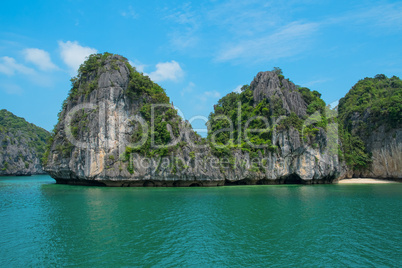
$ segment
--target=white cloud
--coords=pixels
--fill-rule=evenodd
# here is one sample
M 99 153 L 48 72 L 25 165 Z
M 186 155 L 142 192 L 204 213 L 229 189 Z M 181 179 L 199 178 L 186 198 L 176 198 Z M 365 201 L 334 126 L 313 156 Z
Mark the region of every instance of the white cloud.
M 192 11 L 191 3 L 186 3 L 179 7 L 178 7 L 172 11 L 172 13 L 166 16 L 165 19 L 168 19 L 182 25 L 197 25 L 197 22 L 196 13 Z
M 318 84 L 324 83 L 329 81 L 332 79 L 317 79 L 319 80 L 315 80 L 304 83 L 302 83 L 302 86 L 306 87 L 310 87 L 315 85 Z
M 74 75 L 77 71 L 80 65 L 85 61 L 86 57 L 92 54 L 97 53 L 97 50 L 93 48 L 80 46 L 77 41 L 72 41 L 74 42 L 69 41 L 65 42 L 59 41 L 60 55 L 65 64 L 70 68 L 72 74 Z
M 342 16 L 332 18 L 326 21 L 327 25 L 344 23 L 349 28 L 355 25 L 365 25 L 376 28 L 382 32 L 386 29 L 389 31 L 398 31 L 402 29 L 402 3 L 398 3 L 386 4 L 380 4 L 376 6 L 370 6 L 366 8 L 358 9 L 347 13 Z
M 261 33 L 263 33 L 273 27 L 275 27 L 280 23 L 286 19 L 292 9 L 286 0 L 287 8 L 285 9 L 280 1 L 275 1 L 275 3 L 268 1 L 248 1 L 250 0 L 242 1 L 237 0 L 235 1 L 228 1 L 217 4 L 217 6 L 207 12 L 207 18 L 219 27 L 222 27 L 233 35 L 240 36 L 252 36 Z
M 394 28 L 398 29 L 402 29 L 402 3 L 400 2 L 398 3 L 382 6 L 378 9 L 379 8 L 374 8 L 370 11 L 367 14 L 367 19 L 370 23 L 371 21 L 371 17 L 375 17 L 378 21 L 377 26 Z
M 239 85 L 232 91 L 236 93 L 241 93 L 241 91 L 242 85 Z
M 262 37 L 239 42 L 234 42 L 225 46 L 224 47 L 216 58 L 219 61 L 224 61 L 244 59 L 248 59 L 252 58 L 258 61 L 269 60 L 293 56 L 303 51 L 308 47 L 307 45 L 313 34 L 318 28 L 319 25 L 315 23 L 308 23 L 292 22 L 272 34 Z
M 180 66 L 176 61 L 172 60 L 171 62 L 158 63 L 156 66 L 156 70 L 147 75 L 154 81 L 157 82 L 165 81 L 167 80 L 176 81 L 184 75 L 184 72 Z
M 194 98 L 189 99 L 193 105 L 193 110 L 198 112 L 201 113 L 209 113 L 211 108 L 221 96 L 221 95 L 218 91 L 214 90 L 210 91 L 205 91 L 198 95 Z
M 189 83 L 181 92 L 181 96 L 183 96 L 187 93 L 190 93 L 194 91 L 195 85 L 193 82 L 189 82 Z
M 0 58 L 0 72 L 10 76 L 15 74 L 15 72 L 19 72 L 23 74 L 33 74 L 34 72 L 34 70 L 21 64 L 17 63 L 15 59 L 14 58 L 5 56 Z
M 137 61 L 129 61 L 130 65 L 133 67 L 135 67 L 138 72 L 143 73 L 145 68 L 147 65 L 141 63 Z
M 267 0 L 230 0 L 226 1 L 213 1 L 208 6 L 200 5 L 195 2 L 185 4 L 172 9 L 167 9 L 170 13 L 164 17 L 175 24 L 167 33 L 172 49 L 184 52 L 189 52 L 192 56 L 196 55 L 205 54 L 209 56 L 223 53 L 228 49 L 230 54 L 243 53 L 243 46 L 235 46 L 243 43 L 245 48 L 256 41 L 260 43 L 264 42 L 263 38 L 270 35 L 274 34 L 276 30 L 290 22 L 294 21 L 293 14 L 300 12 L 300 7 L 305 8 L 306 5 L 317 4 L 310 0 L 300 1 L 286 1 L 283 3 L 279 1 Z M 231 60 L 230 55 L 224 55 L 216 57 L 223 60 L 227 57 Z M 250 40 L 249 44 L 240 40 Z M 259 55 L 260 50 L 254 53 Z M 270 49 L 265 47 L 265 50 Z
M 139 16 L 134 10 L 132 6 L 130 5 L 128 8 L 128 10 L 121 12 L 121 14 L 123 17 L 127 17 L 135 19 L 137 19 Z
M 50 70 L 57 69 L 57 67 L 51 60 L 49 53 L 43 50 L 35 48 L 28 48 L 23 51 L 23 53 L 27 62 L 30 62 L 39 67 L 40 70 L 46 71 Z
M 337 107 L 339 103 L 339 100 L 337 100 L 329 104 L 330 105 L 330 109 L 333 109 Z
M 170 34 L 169 35 L 170 42 L 173 49 L 176 50 L 183 50 L 188 48 L 192 48 L 196 46 L 200 39 L 199 38 L 193 31 L 187 30 L 189 31 L 184 32 L 176 31 Z
M 16 75 L 16 80 L 24 79 L 28 79 L 32 83 L 39 86 L 44 87 L 53 87 L 55 82 L 54 76 L 48 73 L 38 72 L 31 68 L 27 67 L 24 65 L 16 62 L 15 58 L 7 57 L 8 56 L 0 58 L 0 72 L 10 76 Z M 15 84 L 8 84 L 6 83 L 1 85 L 4 91 L 10 94 L 20 94 L 24 91 Z
M 168 14 L 163 18 L 173 25 L 166 32 L 171 49 L 186 53 L 193 57 L 212 56 L 218 61 L 247 62 L 269 61 L 301 55 L 314 49 L 321 41 L 327 39 L 327 32 L 333 31 L 334 27 L 346 32 L 353 30 L 363 34 L 378 35 L 400 32 L 402 28 L 402 1 L 380 1 L 381 3 L 370 2 L 363 5 L 354 3 L 350 4 L 347 12 L 338 13 L 330 12 L 324 12 L 318 16 L 306 16 L 310 10 L 327 6 L 329 11 L 333 5 L 314 0 L 289 1 L 257 0 L 228 0 L 224 1 L 212 1 L 207 5 L 201 5 L 194 2 L 165 9 Z
M 220 98 L 221 94 L 219 92 L 215 91 L 208 91 L 204 93 L 206 95 L 204 96 L 215 98 Z
M 200 9 L 195 12 L 192 10 L 191 3 L 188 3 L 176 8 L 169 14 L 164 19 L 171 21 L 175 24 L 174 30 L 168 34 L 171 45 L 174 50 L 183 50 L 193 48 L 198 44 L 200 40 L 198 31 L 201 25 L 200 21 L 202 20 L 197 13 L 200 13 Z
M 221 95 L 218 91 L 214 90 L 212 91 L 207 91 L 203 93 L 204 94 L 198 96 L 198 97 L 201 101 L 205 102 L 210 99 L 217 99 L 221 97 Z

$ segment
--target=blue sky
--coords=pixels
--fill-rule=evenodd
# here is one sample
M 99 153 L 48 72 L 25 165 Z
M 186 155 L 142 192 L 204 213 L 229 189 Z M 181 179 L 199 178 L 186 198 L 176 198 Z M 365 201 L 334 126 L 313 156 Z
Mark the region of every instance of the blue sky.
M 0 11 L 0 108 L 8 110 L 48 130 L 52 129 L 57 120 L 57 114 L 70 88 L 69 79 L 76 74 L 77 68 L 88 54 L 107 51 L 125 56 L 141 71 L 147 74 L 164 88 L 171 99 L 188 120 L 197 115 L 207 117 L 219 98 L 245 84 L 249 84 L 258 72 L 270 70 L 276 66 L 281 67 L 285 76 L 297 84 L 319 91 L 326 102 L 330 103 L 342 98 L 358 80 L 380 73 L 402 77 L 402 1 L 327 1 L 323 0 L 287 1 L 160 1 L 43 1 L 5 1 Z M 198 128 L 204 124 L 200 119 L 192 123 Z

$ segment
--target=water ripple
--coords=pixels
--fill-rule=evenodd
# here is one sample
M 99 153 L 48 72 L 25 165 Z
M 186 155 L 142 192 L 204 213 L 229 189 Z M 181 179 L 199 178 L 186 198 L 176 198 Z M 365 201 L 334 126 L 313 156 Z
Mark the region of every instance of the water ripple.
M 274 267 L 293 266 L 388 266 L 401 267 L 402 207 L 402 188 L 400 184 L 384 185 L 329 185 L 307 186 L 250 186 L 207 188 L 108 188 L 57 185 L 47 176 L 36 176 L 29 178 L 0 178 L 0 266 L 141 266 L 158 267 L 195 266 L 199 267 L 224 266 L 270 266 Z

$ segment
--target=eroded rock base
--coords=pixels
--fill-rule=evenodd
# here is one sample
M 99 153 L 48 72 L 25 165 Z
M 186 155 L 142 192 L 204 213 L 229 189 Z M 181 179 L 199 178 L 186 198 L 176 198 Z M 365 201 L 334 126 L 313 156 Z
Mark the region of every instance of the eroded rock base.
M 57 184 L 81 185 L 86 186 L 95 186 L 118 187 L 208 187 L 225 186 L 248 185 L 269 185 L 292 184 L 310 185 L 317 184 L 331 184 L 335 182 L 335 177 L 329 177 L 324 179 L 314 180 L 303 180 L 296 175 L 292 175 L 286 177 L 274 180 L 270 179 L 246 179 L 234 181 L 226 180 L 215 181 L 183 180 L 100 180 L 91 180 L 69 179 L 55 179 Z

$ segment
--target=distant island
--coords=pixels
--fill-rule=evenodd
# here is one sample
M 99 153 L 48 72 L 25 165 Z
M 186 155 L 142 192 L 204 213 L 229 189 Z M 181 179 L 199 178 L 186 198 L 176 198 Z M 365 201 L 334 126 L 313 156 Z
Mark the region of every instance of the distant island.
M 280 68 L 258 73 L 250 84 L 242 87 L 240 92 L 229 93 L 218 101 L 208 119 L 208 134 L 205 139 L 195 132 L 188 121 L 182 119 L 166 94 L 164 89 L 131 66 L 126 58 L 114 53 L 92 54 L 80 67 L 77 76 L 71 79 L 72 87 L 59 115 L 59 120 L 44 150 L 43 138 L 33 154 L 42 157 L 43 169 L 59 183 L 83 185 L 114 186 L 211 186 L 265 184 L 315 184 L 332 183 L 344 178 L 359 177 L 370 177 L 402 181 L 402 81 L 397 77 L 387 78 L 384 74 L 360 80 L 339 103 L 335 108 L 326 105 L 319 92 L 295 85 L 290 79 L 285 77 Z
M 0 140 L 1 144 L 0 163 L 0 176 L 12 175 L 25 176 L 39 174 L 46 174 L 43 169 L 41 161 L 46 148 L 46 142 L 50 136 L 49 132 L 31 123 L 29 123 L 24 119 L 16 116 L 10 112 L 4 109 L 0 111 Z

